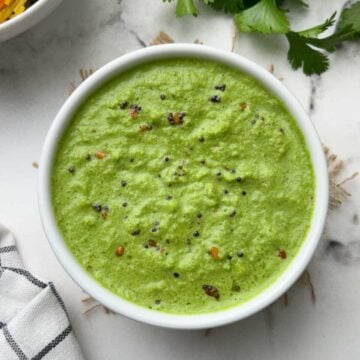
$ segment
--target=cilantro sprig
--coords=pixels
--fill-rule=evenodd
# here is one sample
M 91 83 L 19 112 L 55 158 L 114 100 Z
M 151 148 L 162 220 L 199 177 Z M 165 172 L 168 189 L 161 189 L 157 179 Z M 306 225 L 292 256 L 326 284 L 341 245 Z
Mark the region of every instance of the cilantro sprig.
M 352 6 L 344 9 L 339 16 L 337 24 L 332 35 L 326 37 L 322 37 L 323 33 L 335 25 L 337 14 L 333 14 L 321 24 L 301 31 L 293 31 L 284 7 L 289 2 L 297 2 L 300 6 L 308 7 L 307 2 L 300 0 L 162 0 L 167 2 L 176 1 L 176 16 L 190 15 L 197 16 L 199 12 L 197 5 L 198 2 L 202 2 L 217 11 L 233 14 L 235 23 L 240 32 L 257 32 L 265 35 L 276 34 L 283 34 L 289 42 L 289 49 L 287 55 L 288 60 L 294 69 L 302 68 L 303 72 L 307 75 L 320 74 L 326 71 L 329 66 L 329 61 L 328 54 L 335 51 L 343 42 L 354 40 L 360 38 L 360 1 L 355 2 Z
M 261 0 L 256 4 L 242 11 L 235 15 L 235 22 L 239 30 L 243 32 L 259 32 L 264 34 L 279 33 L 287 33 L 290 27 L 289 22 L 283 10 L 278 8 L 278 6 L 275 0 Z

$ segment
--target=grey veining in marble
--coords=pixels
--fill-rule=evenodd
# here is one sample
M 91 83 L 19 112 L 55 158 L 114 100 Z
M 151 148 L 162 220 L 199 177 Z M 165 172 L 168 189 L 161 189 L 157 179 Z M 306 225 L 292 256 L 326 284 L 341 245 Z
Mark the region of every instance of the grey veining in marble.
M 36 200 L 37 171 L 31 164 L 38 160 L 46 133 L 58 109 L 68 96 L 72 85 L 80 82 L 79 69 L 96 69 L 116 57 L 144 46 L 163 29 L 179 42 L 193 42 L 197 38 L 206 44 L 230 51 L 232 44 L 232 20 L 227 16 L 217 14 L 201 6 L 201 17 L 178 19 L 174 17 L 174 4 L 166 4 L 159 0 L 64 0 L 63 4 L 44 21 L 22 35 L 0 45 L 0 221 L 13 230 L 17 236 L 21 254 L 27 267 L 34 273 L 54 281 L 65 300 L 76 332 L 88 360 L 132 359 L 222 359 L 331 360 L 360 358 L 358 335 L 360 331 L 360 204 L 359 178 L 345 185 L 352 197 L 340 207 L 329 212 L 327 225 L 320 244 L 306 274 L 289 292 L 287 296 L 258 314 L 238 323 L 214 330 L 205 335 L 204 331 L 189 332 L 171 331 L 140 324 L 118 315 L 107 315 L 99 308 L 85 315 L 81 314 L 87 307 L 80 301 L 86 296 L 63 270 L 50 250 L 41 227 Z M 360 78 L 360 43 L 345 44 L 341 50 L 331 55 L 330 70 L 320 77 L 307 78 L 301 72 L 292 70 L 286 59 L 287 43 L 279 36 L 267 37 L 239 34 L 235 51 L 253 60 L 265 68 L 273 63 L 275 76 L 284 78 L 284 83 L 297 97 L 310 114 L 323 142 L 345 161 L 344 172 L 338 175 L 340 181 L 360 169 L 360 119 L 359 112 Z M 294 27 L 298 29 L 317 24 L 345 4 L 344 0 L 312 0 L 311 5 L 311 16 L 305 16 L 299 8 Z

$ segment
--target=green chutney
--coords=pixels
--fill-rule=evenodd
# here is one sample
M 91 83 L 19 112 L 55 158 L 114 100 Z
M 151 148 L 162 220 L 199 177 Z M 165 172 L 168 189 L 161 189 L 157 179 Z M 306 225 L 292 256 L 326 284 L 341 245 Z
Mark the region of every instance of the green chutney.
M 78 110 L 60 142 L 53 168 L 52 183 L 53 206 L 58 227 L 71 251 L 79 262 L 98 283 L 120 297 L 147 308 L 174 314 L 196 314 L 212 312 L 235 306 L 249 300 L 271 285 L 284 271 L 296 255 L 307 235 L 313 212 L 315 187 L 312 165 L 302 133 L 282 102 L 249 76 L 239 71 L 214 62 L 191 59 L 173 59 L 154 62 L 139 66 L 113 79 L 89 97 Z

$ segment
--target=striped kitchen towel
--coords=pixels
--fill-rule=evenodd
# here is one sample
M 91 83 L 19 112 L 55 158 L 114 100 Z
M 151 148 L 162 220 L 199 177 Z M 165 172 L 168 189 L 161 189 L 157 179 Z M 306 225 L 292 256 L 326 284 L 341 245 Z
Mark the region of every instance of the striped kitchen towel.
M 14 237 L 9 231 L 0 225 L 0 360 L 25 360 L 29 359 L 64 360 L 79 360 L 83 359 L 79 346 L 75 338 L 64 303 L 51 282 L 45 282 L 35 277 L 24 268 L 16 249 Z

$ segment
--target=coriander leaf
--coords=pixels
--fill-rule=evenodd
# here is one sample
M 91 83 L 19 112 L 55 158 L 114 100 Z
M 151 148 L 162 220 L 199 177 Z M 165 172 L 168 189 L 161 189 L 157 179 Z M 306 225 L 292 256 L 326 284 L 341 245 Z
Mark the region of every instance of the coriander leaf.
M 242 11 L 238 14 L 235 15 L 235 22 L 240 31 L 245 32 L 258 32 L 266 34 L 277 33 L 287 33 L 289 30 L 289 23 L 287 18 L 284 12 L 278 8 L 276 4 L 276 0 L 261 0 L 260 2 L 253 6 L 248 9 Z
M 325 38 L 319 39 L 315 38 L 311 38 L 307 41 L 312 45 L 324 49 L 329 52 L 335 51 L 337 46 L 346 41 L 353 40 L 360 37 L 360 2 L 356 2 L 356 3 L 342 11 L 339 22 L 336 32 L 332 35 Z
M 324 23 L 319 25 L 297 33 L 299 34 L 299 35 L 306 38 L 315 38 L 325 31 L 335 23 L 336 12 L 334 12 L 331 16 L 331 17 L 327 19 Z
M 352 40 L 360 35 L 360 31 L 357 30 L 357 26 L 360 30 L 360 19 L 352 17 L 353 13 L 351 13 L 344 12 L 341 15 L 339 25 L 337 31 L 333 34 L 327 37 L 319 39 L 317 36 L 323 31 L 325 30 L 334 23 L 335 15 L 334 13 L 325 23 L 313 28 L 303 31 L 297 33 L 300 37 L 306 38 L 306 42 L 310 45 L 323 49 L 329 52 L 335 51 L 337 46 L 346 41 Z M 358 6 L 354 14 L 360 16 L 360 6 Z M 345 10 L 350 10 L 356 5 L 360 5 L 360 2 L 358 2 L 351 8 Z M 359 11 L 359 14 L 356 14 L 356 11 Z M 350 14 L 349 18 L 346 14 Z
M 353 30 L 351 26 L 348 26 L 342 30 L 337 32 L 330 36 L 322 39 L 312 38 L 307 39 L 307 42 L 312 45 L 325 50 L 329 52 L 331 52 L 335 51 L 337 46 L 346 41 L 352 40 L 357 37 L 359 33 Z
M 223 11 L 226 13 L 237 13 L 242 10 L 245 9 L 244 2 L 243 0 L 203 0 L 204 2 L 215 10 L 218 11 Z
M 344 9 L 341 14 L 338 26 L 338 31 L 342 31 L 347 28 L 350 27 L 356 32 L 359 37 L 360 33 L 360 2 L 356 2 L 349 8 Z
M 181 17 L 189 14 L 195 16 L 199 15 L 198 14 L 198 10 L 193 1 L 194 0 L 177 0 L 176 11 L 176 16 Z
M 347 15 L 343 12 L 341 16 L 340 26 L 335 33 L 327 37 L 319 39 L 318 36 L 334 24 L 336 15 L 335 13 L 328 19 L 324 23 L 312 28 L 299 32 L 289 32 L 286 36 L 289 42 L 290 47 L 288 53 L 288 59 L 294 69 L 302 67 L 305 75 L 320 74 L 328 69 L 329 63 L 327 56 L 322 53 L 320 49 L 332 52 L 336 50 L 337 46 L 346 41 L 351 40 L 360 35 L 360 32 L 355 29 L 358 25 L 360 29 L 360 19 L 352 17 L 353 13 L 349 13 L 351 16 Z M 360 5 L 356 11 L 359 11 L 359 17 L 360 15 Z M 360 2 L 355 4 L 360 4 Z
M 290 32 L 286 34 L 290 46 L 287 57 L 293 69 L 297 69 L 302 67 L 303 71 L 306 75 L 318 74 L 319 75 L 327 70 L 329 66 L 329 60 L 324 54 L 308 45 L 307 41 L 308 39 L 300 36 L 297 32 Z
M 292 0 L 295 2 L 300 4 L 300 5 L 308 8 L 309 6 L 307 2 L 300 0 Z
M 261 1 L 259 0 L 243 0 L 244 6 L 245 9 L 249 8 L 255 5 Z

